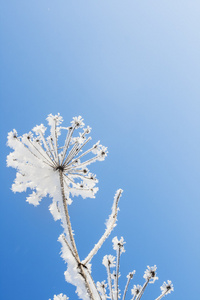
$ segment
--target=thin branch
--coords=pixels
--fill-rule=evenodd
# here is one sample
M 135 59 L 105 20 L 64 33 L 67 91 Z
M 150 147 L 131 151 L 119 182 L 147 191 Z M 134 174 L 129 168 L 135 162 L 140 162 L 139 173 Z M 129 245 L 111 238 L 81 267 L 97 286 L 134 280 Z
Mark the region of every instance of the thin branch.
M 102 236 L 99 240 L 98 242 L 90 252 L 87 257 L 83 260 L 83 264 L 88 264 L 86 263 L 90 262 L 93 257 L 97 252 L 100 248 L 104 242 L 108 237 L 112 231 L 115 225 L 116 219 L 117 221 L 118 203 L 123 190 L 119 189 L 116 193 L 113 204 L 112 208 L 112 212 L 107 222 L 107 227 L 104 234 Z
M 67 134 L 64 146 L 62 154 L 63 156 L 61 161 L 61 165 L 63 164 L 65 163 L 63 163 L 68 149 L 69 147 L 69 146 L 73 132 L 74 132 L 75 126 L 74 126 L 70 129 L 69 130 Z
M 20 140 L 17 138 L 16 138 L 18 142 L 22 145 L 23 145 L 23 147 L 27 150 L 35 157 L 39 160 L 46 164 L 52 168 L 52 165 L 51 165 L 39 157 L 34 153 L 31 151 L 29 147 Z
M 127 282 L 125 288 L 122 300 L 125 300 L 126 295 L 130 281 L 132 278 L 131 276 L 128 276 Z
M 53 154 L 52 154 L 50 149 L 47 143 L 43 134 L 41 130 L 39 131 L 40 137 L 40 138 L 42 141 L 46 150 L 47 155 L 49 156 L 48 153 L 49 152 L 52 158 L 53 159 L 49 158 L 54 161 L 54 157 Z
M 108 260 L 108 264 L 106 268 L 107 272 L 108 279 L 108 283 L 110 292 L 110 296 L 111 300 L 114 300 L 113 297 L 112 283 L 111 279 L 110 264 Z
M 118 285 L 119 273 L 120 259 L 120 252 L 121 250 L 119 245 L 117 252 L 117 257 L 116 272 L 116 292 L 117 290 L 116 296 L 116 300 L 118 300 L 119 296 L 118 298 L 119 290 Z
M 84 271 L 86 272 L 86 277 L 90 277 L 88 278 L 90 282 L 89 283 L 91 282 L 90 286 L 93 285 L 94 290 L 95 288 L 95 293 L 99 299 L 100 300 L 102 300 L 101 296 L 93 279 L 87 267 L 85 266 L 86 267 Z M 95 300 L 99 300 L 98 299 L 95 298 Z
M 88 191 L 92 189 L 90 188 L 82 188 L 70 178 L 65 174 L 64 175 L 65 177 L 75 185 L 77 190 L 83 190 Z
M 55 151 L 55 157 L 57 160 L 58 165 L 59 163 L 58 152 L 58 148 L 57 141 L 58 143 L 57 138 L 57 134 L 56 130 L 57 124 L 55 123 L 57 123 L 55 119 L 52 121 L 54 121 L 53 124 L 54 124 L 51 128 L 51 134 L 52 138 Z
M 97 161 L 100 156 L 101 155 L 96 155 L 96 156 L 84 162 L 79 164 L 80 165 L 74 166 L 73 166 L 67 170 L 75 169 L 78 169 L 84 166 L 85 165 L 87 165 L 91 163 Z
M 80 144 L 77 142 L 76 142 L 65 161 L 63 165 L 65 167 L 67 167 L 70 162 L 80 151 L 91 139 L 91 137 L 90 137 L 81 145 L 82 146 L 78 148 L 76 147 Z
M 155 300 L 159 300 L 163 298 L 167 293 L 169 291 L 165 291 L 165 292 L 160 295 L 160 296 L 155 299 Z
M 92 147 L 91 148 L 87 150 L 78 157 L 74 160 L 79 159 L 91 152 L 93 149 L 94 151 L 94 146 Z M 72 164 L 74 161 L 72 161 L 68 166 Z
M 149 278 L 144 284 L 141 291 L 140 292 L 137 297 L 136 300 L 140 300 L 149 282 Z
M 40 144 L 40 149 L 44 152 L 44 156 L 41 152 L 40 151 L 33 143 L 30 139 L 27 139 L 32 146 L 33 146 L 35 150 L 37 150 L 40 155 L 45 159 L 46 159 L 46 160 L 50 165 L 51 163 L 53 164 L 49 166 L 53 167 L 52 165 L 56 166 L 54 162 L 55 161 L 51 159 L 49 155 L 45 151 L 41 145 Z M 46 158 L 45 156 L 46 154 L 47 156 Z M 36 145 L 38 145 L 37 143 Z

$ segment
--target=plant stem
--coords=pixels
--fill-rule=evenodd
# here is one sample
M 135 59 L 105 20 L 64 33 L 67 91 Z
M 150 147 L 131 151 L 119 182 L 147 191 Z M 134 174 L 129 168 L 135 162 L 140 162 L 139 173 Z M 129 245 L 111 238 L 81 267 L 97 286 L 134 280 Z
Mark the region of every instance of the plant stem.
M 144 284 L 141 291 L 137 297 L 136 300 L 140 300 L 144 292 L 144 291 L 146 288 L 149 282 L 149 278 Z
M 117 291 L 116 296 L 117 294 L 116 300 L 118 300 L 118 291 L 119 293 L 118 288 L 118 284 L 119 272 L 120 258 L 120 246 L 118 247 L 117 256 L 117 261 L 116 276 L 116 289 Z
M 122 300 L 125 300 L 126 295 L 128 288 L 131 278 L 132 277 L 128 277 L 127 283 L 125 287 L 123 298 Z
M 113 295 L 112 286 L 111 275 L 110 268 L 110 264 L 108 261 L 108 265 L 106 269 L 107 269 L 108 283 L 109 284 L 110 296 L 111 300 L 113 300 Z
M 63 206 L 68 229 L 68 232 L 72 248 L 75 257 L 77 262 L 77 265 L 80 271 L 80 275 L 83 277 L 85 284 L 86 289 L 91 300 L 96 300 L 94 297 L 92 290 L 87 278 L 83 265 L 80 260 L 75 242 L 73 235 L 72 228 L 69 216 L 68 209 L 65 196 L 64 187 L 63 174 L 62 170 L 59 170 L 60 183 L 61 187 L 62 201 Z M 95 287 L 96 289 L 96 286 Z

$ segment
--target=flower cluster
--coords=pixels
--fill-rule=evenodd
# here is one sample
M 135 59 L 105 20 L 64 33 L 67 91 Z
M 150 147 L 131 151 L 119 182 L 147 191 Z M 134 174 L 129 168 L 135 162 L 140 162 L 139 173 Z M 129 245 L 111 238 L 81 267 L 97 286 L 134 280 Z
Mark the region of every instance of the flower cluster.
M 122 236 L 119 241 L 118 237 L 114 237 L 112 241 L 113 243 L 113 248 L 116 252 L 116 257 L 112 255 L 105 255 L 103 259 L 102 264 L 106 267 L 107 273 L 107 280 L 108 284 L 105 284 L 104 280 L 104 295 L 106 295 L 106 287 L 110 288 L 109 289 L 109 293 L 105 299 L 109 298 L 112 300 L 116 300 L 120 298 L 120 292 L 118 282 L 120 275 L 119 269 L 120 265 L 120 255 L 125 252 L 124 247 L 125 242 Z M 132 300 L 140 300 L 142 297 L 149 283 L 154 283 L 158 278 L 156 272 L 157 268 L 155 264 L 154 266 L 147 266 L 147 269 L 145 270 L 143 278 L 145 279 L 143 286 L 138 284 L 133 286 L 131 290 Z M 171 281 L 168 280 L 167 283 L 165 281 L 161 287 L 162 294 L 155 300 L 159 300 L 169 293 L 174 290 Z M 125 300 L 128 289 L 130 282 L 133 278 L 136 271 L 134 270 L 127 275 L 127 282 L 124 291 L 123 295 L 122 300 Z M 102 289 L 98 283 L 99 287 L 99 291 L 102 296 Z M 111 272 L 111 268 L 115 268 L 113 272 Z
M 94 198 L 98 188 L 95 186 L 98 181 L 95 175 L 89 172 L 88 165 L 96 161 L 103 161 L 107 155 L 107 148 L 103 146 L 98 142 L 84 152 L 83 149 L 87 143 L 91 140 L 91 137 L 87 137 L 91 130 L 91 127 L 84 127 L 82 116 L 74 117 L 69 127 L 61 127 L 63 120 L 60 114 L 53 116 L 51 113 L 47 118 L 50 129 L 49 135 L 45 137 L 47 129 L 43 124 L 34 127 L 32 131 L 19 137 L 15 129 L 8 134 L 8 144 L 14 151 L 7 156 L 7 165 L 17 169 L 16 178 L 12 187 L 13 192 L 20 192 L 25 191 L 29 188 L 34 191 L 26 198 L 28 202 L 34 205 L 38 205 L 41 199 L 48 194 L 54 199 L 50 209 L 55 219 L 59 219 L 59 205 L 56 201 L 59 187 L 59 173 L 62 172 L 63 176 L 63 182 L 67 203 L 71 205 L 70 195 L 75 196 L 81 195 L 84 198 L 89 197 Z M 59 145 L 59 137 L 62 131 L 68 132 L 62 145 Z M 78 135 L 73 137 L 74 132 L 78 130 Z M 87 154 L 88 159 L 83 160 Z M 82 127 L 82 132 L 79 131 Z

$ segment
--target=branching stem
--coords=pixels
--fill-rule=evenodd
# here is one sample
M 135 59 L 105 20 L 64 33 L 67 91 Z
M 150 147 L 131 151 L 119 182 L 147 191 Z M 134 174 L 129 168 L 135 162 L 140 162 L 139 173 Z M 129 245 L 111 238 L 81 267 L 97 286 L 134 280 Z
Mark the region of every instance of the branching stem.
M 64 189 L 63 172 L 62 170 L 59 170 L 60 183 L 61 187 L 62 201 L 63 204 L 66 221 L 67 222 L 68 232 L 72 248 L 72 250 L 70 246 L 69 249 L 71 249 L 75 258 L 77 262 L 77 265 L 80 271 L 80 275 L 83 277 L 88 294 L 91 300 L 98 300 L 96 299 L 95 299 L 89 282 L 83 266 L 83 265 L 80 260 L 75 242 L 73 235 L 72 228 L 68 211 L 68 209 L 66 201 Z M 94 283 L 94 285 L 96 289 L 96 285 Z M 67 243 L 67 240 L 66 241 Z

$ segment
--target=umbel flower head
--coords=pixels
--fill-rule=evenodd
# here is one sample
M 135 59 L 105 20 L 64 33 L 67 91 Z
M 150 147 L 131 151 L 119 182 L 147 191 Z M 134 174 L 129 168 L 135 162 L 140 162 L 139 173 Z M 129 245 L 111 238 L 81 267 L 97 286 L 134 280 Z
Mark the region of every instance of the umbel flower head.
M 13 192 L 20 192 L 25 191 L 29 188 L 34 191 L 26 198 L 28 202 L 34 205 L 38 205 L 41 199 L 48 194 L 54 199 L 50 209 L 55 219 L 59 219 L 59 211 L 56 198 L 59 191 L 59 174 L 62 173 L 63 179 L 63 186 L 67 203 L 71 205 L 70 195 L 80 195 L 84 198 L 89 197 L 94 198 L 98 188 L 94 186 L 98 182 L 94 174 L 90 173 L 87 167 L 90 164 L 98 160 L 104 160 L 107 155 L 107 148 L 103 146 L 98 142 L 87 150 L 83 151 L 84 146 L 92 139 L 87 135 L 91 132 L 91 127 L 84 127 L 82 116 L 74 117 L 69 127 L 61 127 L 63 120 L 59 113 L 54 116 L 51 113 L 47 118 L 50 129 L 49 135 L 45 138 L 46 127 L 42 124 L 33 128 L 33 131 L 18 137 L 16 129 L 8 133 L 8 144 L 14 151 L 7 156 L 7 165 L 17 169 L 16 178 L 12 187 Z M 62 131 L 67 132 L 61 146 L 59 143 L 59 137 Z M 74 132 L 78 130 L 78 135 L 73 137 Z M 82 132 L 79 131 L 82 127 Z M 88 158 L 85 159 L 86 154 Z
M 154 283 L 156 279 L 157 281 L 158 279 L 157 275 L 156 277 L 156 272 L 157 268 L 155 264 L 154 266 L 150 267 L 151 266 L 147 266 L 147 268 L 144 274 L 143 278 L 150 283 Z
M 172 282 L 169 280 L 167 280 L 167 284 L 165 281 L 161 287 L 160 286 L 163 295 L 166 295 L 172 292 L 173 290 L 174 292 L 174 288 Z
M 125 242 L 123 237 L 119 238 L 121 239 L 119 241 L 117 237 L 115 237 L 112 239 L 113 245 L 113 249 L 117 251 L 119 248 L 121 253 L 125 252 L 124 246 Z
M 137 296 L 141 291 L 142 290 L 142 286 L 138 284 L 136 285 L 135 286 L 134 284 L 133 289 L 131 289 L 131 292 L 133 296 Z

